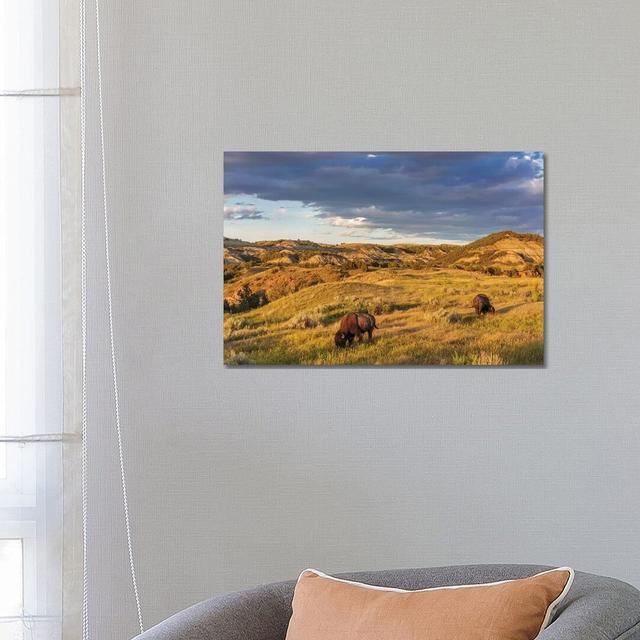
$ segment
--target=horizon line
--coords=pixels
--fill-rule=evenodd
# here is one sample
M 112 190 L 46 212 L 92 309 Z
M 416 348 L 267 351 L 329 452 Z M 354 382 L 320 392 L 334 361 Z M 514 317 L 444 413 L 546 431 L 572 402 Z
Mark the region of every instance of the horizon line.
M 464 246 L 488 237 L 499 234 L 510 233 L 522 236 L 527 235 L 537 236 L 543 239 L 545 238 L 544 233 L 530 232 L 532 231 L 523 232 L 515 231 L 511 229 L 503 229 L 503 230 L 492 232 L 485 235 L 481 235 L 473 239 L 466 242 L 462 242 L 453 240 L 433 242 L 423 242 L 401 241 L 395 242 L 367 241 L 347 240 L 339 242 L 324 242 L 302 238 L 288 238 L 284 237 L 276 239 L 248 240 L 237 237 L 233 238 L 223 234 L 223 242 L 226 240 L 244 242 L 248 244 L 254 244 L 260 242 L 307 242 L 319 245 L 329 246 L 357 244 L 360 245 L 382 245 L 386 246 L 405 245 L 435 246 L 442 245 L 448 245 Z

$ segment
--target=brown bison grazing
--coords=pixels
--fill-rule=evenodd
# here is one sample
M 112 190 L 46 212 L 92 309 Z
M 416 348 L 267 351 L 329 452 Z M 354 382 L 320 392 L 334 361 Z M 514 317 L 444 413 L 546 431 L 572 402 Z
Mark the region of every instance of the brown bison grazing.
M 351 345 L 356 337 L 361 342 L 365 332 L 368 334 L 368 341 L 371 342 L 373 330 L 377 327 L 375 317 L 367 313 L 348 313 L 343 316 L 340 322 L 339 328 L 334 337 L 335 345 L 340 348 L 347 347 Z
M 489 297 L 483 294 L 478 294 L 473 300 L 472 305 L 476 312 L 477 316 L 483 315 L 487 313 L 495 313 L 495 309 L 491 303 Z

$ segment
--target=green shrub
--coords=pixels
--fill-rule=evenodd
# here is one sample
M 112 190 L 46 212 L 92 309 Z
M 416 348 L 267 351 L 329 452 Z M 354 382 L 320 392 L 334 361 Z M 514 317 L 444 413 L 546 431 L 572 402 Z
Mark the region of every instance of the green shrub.
M 269 301 L 265 291 L 261 290 L 254 292 L 249 284 L 246 283 L 236 291 L 232 298 L 225 299 L 224 310 L 233 313 L 243 312 L 266 305 Z
M 327 304 L 307 311 L 303 311 L 296 314 L 288 320 L 285 324 L 286 327 L 292 329 L 308 329 L 322 326 L 328 322 L 326 316 L 330 308 Z
M 471 356 L 471 364 L 476 365 L 504 365 L 505 363 L 502 357 L 498 354 L 491 352 L 482 351 L 478 353 Z
M 387 300 L 384 300 L 379 297 L 375 297 L 371 302 L 370 308 L 373 308 L 373 314 L 378 315 L 392 313 L 396 308 L 395 304 Z
M 238 365 L 246 365 L 255 364 L 248 357 L 244 352 L 237 352 L 233 350 L 229 350 L 225 356 L 225 364 L 233 366 Z
M 318 327 L 320 321 L 319 315 L 305 312 L 301 312 L 292 317 L 285 325 L 287 328 L 294 329 L 306 329 Z
M 232 331 L 236 331 L 242 329 L 247 328 L 249 325 L 248 321 L 244 318 L 239 318 L 231 317 L 226 324 L 227 328 Z
M 241 274 L 243 270 L 242 266 L 238 264 L 233 264 L 229 265 L 224 265 L 224 282 L 228 282 L 232 280 Z
M 439 322 L 446 321 L 449 314 L 445 309 L 441 308 L 434 310 L 428 307 L 423 310 L 425 319 L 429 322 Z

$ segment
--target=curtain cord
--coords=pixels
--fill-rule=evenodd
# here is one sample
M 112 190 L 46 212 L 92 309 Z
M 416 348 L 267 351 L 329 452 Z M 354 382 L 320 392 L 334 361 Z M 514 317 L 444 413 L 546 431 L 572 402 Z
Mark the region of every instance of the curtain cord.
M 81 154 L 81 290 L 82 358 L 82 504 L 83 570 L 82 639 L 89 640 L 88 566 L 87 539 L 88 511 L 87 464 L 88 460 L 87 433 L 87 254 L 86 227 L 86 30 L 87 26 L 86 11 L 86 0 L 80 0 L 80 55 L 81 97 L 80 104 Z M 115 351 L 110 259 L 108 200 L 107 194 L 104 125 L 100 7 L 99 0 L 95 0 L 95 16 L 98 96 L 102 188 L 103 194 L 102 204 L 104 225 L 104 242 L 111 364 L 114 401 L 114 412 L 121 480 L 123 507 L 129 564 L 138 621 L 140 632 L 144 632 L 142 612 L 136 576 L 128 502 L 124 452 L 120 414 L 118 376 Z
M 81 146 L 81 329 L 82 355 L 81 384 L 82 388 L 81 401 L 81 482 L 82 541 L 82 640 L 89 640 L 90 636 L 89 630 L 88 579 L 87 529 L 88 523 L 88 489 L 87 468 L 88 458 L 87 427 L 87 374 L 86 370 L 87 334 L 87 274 L 86 241 L 86 0 L 80 0 L 80 124 Z
M 100 0 L 95 0 L 95 17 L 99 120 L 103 202 L 104 234 L 104 245 L 105 255 L 110 347 L 114 403 L 114 411 L 121 479 L 123 507 L 129 563 L 132 583 L 140 632 L 144 631 L 142 613 L 136 575 L 128 503 L 128 497 L 119 403 L 119 390 L 115 346 L 110 261 L 109 220 L 108 198 L 107 194 L 103 96 L 102 63 L 100 14 Z

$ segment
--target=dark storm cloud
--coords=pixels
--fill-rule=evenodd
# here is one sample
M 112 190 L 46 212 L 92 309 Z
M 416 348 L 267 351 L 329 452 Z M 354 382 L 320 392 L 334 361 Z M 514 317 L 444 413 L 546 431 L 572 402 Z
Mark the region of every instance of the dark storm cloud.
M 319 220 L 337 226 L 365 229 L 387 229 L 402 235 L 433 235 L 463 240 L 504 229 L 542 233 L 543 226 L 543 157 L 537 152 L 409 153 L 363 152 L 359 153 L 231 153 L 225 153 L 225 196 L 246 194 L 266 200 L 299 201 L 312 209 Z

